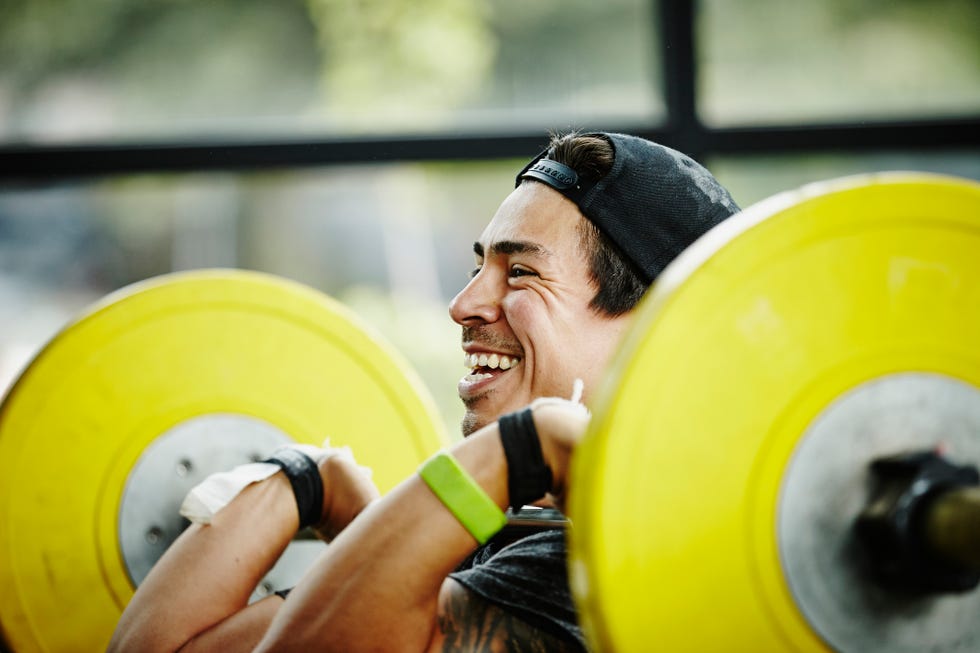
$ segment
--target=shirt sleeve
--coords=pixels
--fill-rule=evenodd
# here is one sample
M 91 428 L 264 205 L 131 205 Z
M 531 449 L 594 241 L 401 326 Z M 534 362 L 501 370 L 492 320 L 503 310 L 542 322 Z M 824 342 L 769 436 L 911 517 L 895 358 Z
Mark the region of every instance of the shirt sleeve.
M 587 650 L 584 636 L 579 626 L 568 583 L 565 530 L 555 529 L 524 537 L 487 556 L 477 556 L 467 568 L 458 570 L 449 576 L 485 600 L 506 610 L 530 624 L 564 640 L 578 643 L 582 651 Z

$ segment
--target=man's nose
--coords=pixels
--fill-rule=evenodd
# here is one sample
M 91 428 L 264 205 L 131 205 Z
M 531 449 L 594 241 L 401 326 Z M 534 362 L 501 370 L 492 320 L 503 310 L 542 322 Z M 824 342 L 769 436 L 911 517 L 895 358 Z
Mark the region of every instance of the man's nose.
M 501 294 L 491 272 L 485 268 L 477 273 L 458 294 L 454 297 L 449 306 L 449 312 L 453 320 L 457 323 L 464 326 L 472 326 L 483 323 L 491 323 L 499 319 Z

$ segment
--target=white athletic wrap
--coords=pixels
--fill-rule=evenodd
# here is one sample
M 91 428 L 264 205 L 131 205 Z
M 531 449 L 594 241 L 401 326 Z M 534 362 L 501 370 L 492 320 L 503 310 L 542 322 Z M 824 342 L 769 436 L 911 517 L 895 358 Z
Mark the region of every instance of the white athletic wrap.
M 209 524 L 215 514 L 234 499 L 244 488 L 251 484 L 266 479 L 281 469 L 278 464 L 258 462 L 240 465 L 229 471 L 212 474 L 190 491 L 185 498 L 180 508 L 180 514 L 194 523 Z M 318 464 L 332 456 L 339 456 L 352 462 L 356 462 L 350 448 L 346 446 L 338 447 L 330 447 L 328 438 L 321 447 L 305 444 L 294 444 L 289 446 L 307 455 Z M 372 471 L 363 466 L 359 466 L 369 479 Z

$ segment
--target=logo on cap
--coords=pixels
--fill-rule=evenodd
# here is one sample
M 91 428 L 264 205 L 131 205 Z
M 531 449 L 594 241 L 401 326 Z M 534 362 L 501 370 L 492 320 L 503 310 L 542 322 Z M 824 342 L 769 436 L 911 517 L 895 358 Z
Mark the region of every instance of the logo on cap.
M 558 190 L 570 188 L 578 182 L 578 175 L 574 170 L 565 165 L 550 159 L 543 158 L 538 161 L 526 172 L 522 176 L 526 177 L 529 176 L 544 181 Z

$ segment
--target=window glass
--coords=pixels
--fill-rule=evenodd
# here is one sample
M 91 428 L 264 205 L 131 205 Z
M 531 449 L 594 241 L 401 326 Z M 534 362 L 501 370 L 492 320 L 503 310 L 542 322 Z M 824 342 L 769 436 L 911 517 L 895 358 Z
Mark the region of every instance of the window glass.
M 0 141 L 92 141 L 230 136 L 335 135 L 466 130 L 486 132 L 503 129 L 648 123 L 662 116 L 654 16 L 648 0 L 610 0 L 600 3 L 583 0 L 419 0 L 396 2 L 350 2 L 346 0 L 213 0 L 209 2 L 91 0 L 25 0 L 0 4 Z
M 763 156 L 735 156 L 713 157 L 706 161 L 706 165 L 731 192 L 739 205 L 744 208 L 779 192 L 796 189 L 806 184 L 852 175 L 889 171 L 910 171 L 948 175 L 980 181 L 980 158 L 971 153 L 949 151 L 928 153 L 916 152 L 882 152 L 857 155 L 843 154 L 822 154 Z
M 881 0 L 854 2 L 850 0 L 800 0 L 792 2 L 773 0 L 701 0 L 697 19 L 699 111 L 704 122 L 714 125 L 839 121 L 979 114 L 980 105 L 980 4 L 974 0 Z
M 515 162 L 384 165 L 244 175 L 212 174 L 119 177 L 89 183 L 37 188 L 0 188 L 0 394 L 39 347 L 84 307 L 110 292 L 134 282 L 172 271 L 210 267 L 233 267 L 263 271 L 306 283 L 349 305 L 399 349 L 430 388 L 451 434 L 458 434 L 462 410 L 455 385 L 464 372 L 459 329 L 448 316 L 448 300 L 465 285 L 473 265 L 472 245 L 513 185 L 513 175 L 521 164 Z

